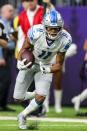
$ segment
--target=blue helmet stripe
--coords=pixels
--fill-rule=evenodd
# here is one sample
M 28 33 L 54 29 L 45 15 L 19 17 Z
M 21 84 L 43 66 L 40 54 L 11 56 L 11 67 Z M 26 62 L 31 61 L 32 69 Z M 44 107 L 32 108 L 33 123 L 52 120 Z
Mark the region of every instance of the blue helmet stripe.
M 57 25 L 57 13 L 55 11 L 51 11 L 51 16 L 50 14 L 51 18 L 51 24 L 55 25 L 56 23 Z

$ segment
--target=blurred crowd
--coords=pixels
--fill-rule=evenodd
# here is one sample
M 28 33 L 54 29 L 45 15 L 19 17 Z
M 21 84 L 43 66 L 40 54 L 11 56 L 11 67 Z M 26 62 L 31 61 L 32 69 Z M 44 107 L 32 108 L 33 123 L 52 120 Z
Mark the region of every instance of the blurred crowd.
M 81 6 L 81 5 L 86 6 L 87 4 L 87 0 L 51 0 L 52 3 L 57 6 L 78 6 L 76 5 Z M 0 0 L 0 6 L 4 4 L 5 3 L 9 3 L 13 5 L 15 6 L 13 7 L 18 7 L 20 5 L 21 1 L 22 0 L 13 0 L 15 1 L 9 0 Z M 42 4 L 42 0 L 39 0 L 38 2 L 41 6 Z
M 4 7 L 3 5 L 1 9 L 0 22 L 0 46 L 1 44 L 0 49 L 0 104 L 1 110 L 14 111 L 7 107 L 7 102 L 8 98 L 9 90 L 11 83 L 11 67 L 14 55 L 15 46 L 16 42 L 16 40 L 14 36 L 14 30 L 12 26 L 12 21 L 14 14 L 14 10 L 13 6 L 9 5 L 4 5 Z
M 56 0 L 56 4 L 60 6 L 79 6 L 83 5 L 86 6 L 87 4 L 87 0 Z

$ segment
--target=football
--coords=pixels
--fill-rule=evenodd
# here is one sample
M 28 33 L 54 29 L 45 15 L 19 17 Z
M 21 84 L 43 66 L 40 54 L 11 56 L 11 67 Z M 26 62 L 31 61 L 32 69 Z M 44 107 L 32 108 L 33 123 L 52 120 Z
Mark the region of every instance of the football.
M 26 60 L 25 64 L 29 64 L 27 63 L 32 62 L 31 65 L 30 64 L 28 68 L 31 68 L 35 61 L 35 58 L 32 52 L 28 50 L 24 50 L 21 55 L 21 60 L 26 59 Z

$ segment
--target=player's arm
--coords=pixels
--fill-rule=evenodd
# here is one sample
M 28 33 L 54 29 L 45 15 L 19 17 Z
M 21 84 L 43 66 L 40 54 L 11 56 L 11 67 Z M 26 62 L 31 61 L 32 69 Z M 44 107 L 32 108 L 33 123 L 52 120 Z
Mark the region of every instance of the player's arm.
M 27 36 L 21 50 L 20 51 L 18 59 L 22 58 L 20 57 L 24 50 L 30 49 L 32 52 L 34 45 L 35 41 L 37 41 L 39 37 L 39 36 L 43 33 L 38 30 L 41 29 L 42 31 L 43 27 L 39 27 L 38 25 L 36 26 L 31 27 L 31 30 L 30 28 L 27 34 Z
M 0 46 L 4 48 L 8 48 L 8 42 L 6 40 L 0 39 Z
M 31 66 L 31 62 L 30 62 L 26 64 L 25 65 L 26 59 L 22 59 L 24 60 L 20 59 L 23 57 L 21 57 L 25 50 L 29 50 L 29 47 L 31 49 L 30 43 L 28 38 L 26 38 L 22 48 L 19 53 L 17 64 L 17 68 L 20 70 L 26 70 L 29 66 L 30 64 Z
M 63 64 L 66 52 L 69 48 L 71 45 L 72 41 L 71 37 L 68 39 L 66 39 L 66 36 L 63 40 L 62 46 L 60 51 L 61 52 L 57 53 L 56 60 L 56 64 L 54 64 L 51 68 L 51 72 L 54 73 L 60 71 L 62 71 Z
M 56 57 L 56 64 L 55 64 L 48 66 L 42 64 L 44 63 L 40 62 L 40 69 L 42 73 L 54 73 L 58 72 L 58 73 L 62 71 L 62 68 L 65 56 L 65 53 L 58 53 Z
M 52 0 L 43 0 L 44 13 L 44 15 L 47 11 L 47 8 L 49 8 L 49 10 L 50 10 L 52 6 L 51 1 Z
M 56 64 L 52 65 L 51 68 L 51 73 L 54 73 L 58 71 L 61 71 L 62 69 L 63 64 L 65 56 L 65 52 L 63 53 L 58 53 L 56 57 Z
M 51 6 L 51 0 L 43 0 L 43 4 L 44 4 L 44 11 L 46 11 L 47 5 L 49 7 Z M 46 12 L 45 13 L 46 13 Z
M 25 40 L 21 50 L 20 50 L 18 58 L 20 61 L 21 57 L 21 56 L 24 51 L 29 49 L 30 47 L 31 49 L 31 46 L 28 36 Z

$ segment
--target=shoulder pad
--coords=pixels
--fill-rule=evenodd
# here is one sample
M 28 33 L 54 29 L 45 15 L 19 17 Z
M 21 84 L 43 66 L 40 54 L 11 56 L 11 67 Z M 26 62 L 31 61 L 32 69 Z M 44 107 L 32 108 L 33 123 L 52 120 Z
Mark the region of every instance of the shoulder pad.
M 62 43 L 60 52 L 66 52 L 71 45 L 72 41 L 72 37 L 71 36 L 67 31 L 63 30 L 62 34 L 61 32 L 62 38 L 61 37 L 62 41 L 61 39 Z
M 29 39 L 31 43 L 31 44 L 37 40 L 42 34 L 44 31 L 43 27 L 44 29 L 43 25 L 36 25 L 32 27 L 31 28 L 28 32 L 28 34 L 27 34 Z
M 63 30 L 60 35 L 64 38 L 68 39 L 72 39 L 70 34 L 65 30 Z

